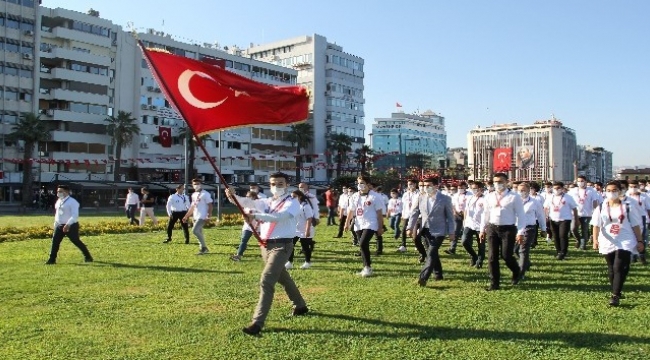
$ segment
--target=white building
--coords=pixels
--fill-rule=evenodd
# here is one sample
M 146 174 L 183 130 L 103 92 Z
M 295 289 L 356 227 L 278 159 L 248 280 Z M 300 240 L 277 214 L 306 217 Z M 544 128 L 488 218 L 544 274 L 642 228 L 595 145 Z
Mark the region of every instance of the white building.
M 474 179 L 490 179 L 493 173 L 499 171 L 506 172 L 511 180 L 554 181 L 572 181 L 575 177 L 576 148 L 577 148 L 575 131 L 565 126 L 553 117 L 551 120 L 537 121 L 533 125 L 503 124 L 490 126 L 486 128 L 478 127 L 468 133 L 468 166 Z
M 306 153 L 320 155 L 311 163 L 304 166 L 312 169 L 303 171 L 302 176 L 313 181 L 327 181 L 333 174 L 324 167 L 314 166 L 320 162 L 333 163 L 333 156 L 328 156 L 328 139 L 331 134 L 340 133 L 346 134 L 352 138 L 352 152 L 365 144 L 365 138 L 363 85 L 364 75 L 364 60 L 357 56 L 344 52 L 341 46 L 330 42 L 323 36 L 315 34 L 311 36 L 303 36 L 261 45 L 251 45 L 246 52 L 251 58 L 283 66 L 292 67 L 298 70 L 298 83 L 305 86 L 310 90 L 312 99 L 311 108 L 313 115 L 311 122 L 314 128 L 313 143 Z
M 599 181 L 604 183 L 614 178 L 615 174 L 613 168 L 613 156 L 612 152 L 608 151 L 601 147 L 596 147 L 588 145 L 579 145 L 577 148 L 577 154 L 578 160 L 576 164 L 578 175 L 585 175 L 589 181 Z

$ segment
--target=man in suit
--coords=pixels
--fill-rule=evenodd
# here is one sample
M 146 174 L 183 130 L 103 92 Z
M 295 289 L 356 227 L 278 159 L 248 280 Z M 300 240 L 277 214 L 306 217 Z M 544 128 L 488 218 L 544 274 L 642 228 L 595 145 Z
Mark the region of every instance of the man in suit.
M 433 271 L 435 280 L 443 280 L 443 271 L 439 256 L 439 249 L 446 235 L 448 235 L 453 242 L 455 239 L 455 224 L 451 198 L 442 194 L 437 188 L 438 183 L 436 178 L 423 179 L 426 196 L 419 198 L 418 207 L 414 209 L 408 222 L 409 226 L 408 235 L 412 236 L 414 232 L 416 223 L 419 215 L 422 214 L 422 228 L 420 232 L 429 245 L 427 252 L 427 257 L 419 277 L 418 284 L 424 288 Z

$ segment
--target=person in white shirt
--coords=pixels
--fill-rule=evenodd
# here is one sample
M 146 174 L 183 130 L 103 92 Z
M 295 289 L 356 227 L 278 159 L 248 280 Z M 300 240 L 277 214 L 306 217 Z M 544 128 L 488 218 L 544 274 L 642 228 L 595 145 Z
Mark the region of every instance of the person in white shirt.
M 253 234 L 253 230 L 250 225 L 248 221 L 244 221 L 241 232 L 240 243 L 238 248 L 237 253 L 230 257 L 231 260 L 236 261 L 240 261 L 247 247 L 248 242 Z M 245 197 L 253 201 L 259 199 L 259 193 L 252 191 L 248 191 Z M 264 211 L 264 202 L 255 202 L 255 209 L 260 212 Z M 257 232 L 259 229 L 259 223 L 256 220 L 250 221 Z
M 387 216 L 389 219 L 389 224 L 391 229 L 394 230 L 394 237 L 396 240 L 400 238 L 401 232 L 400 228 L 401 216 L 403 210 L 402 207 L 402 201 L 399 197 L 398 190 L 394 188 L 390 192 L 391 197 L 388 201 L 387 208 Z
M 130 225 L 138 225 L 139 223 L 135 218 L 136 211 L 138 210 L 140 201 L 138 195 L 134 192 L 132 188 L 128 188 L 128 191 L 125 202 L 125 210 L 126 214 L 130 221 Z
M 577 209 L 578 205 L 570 195 L 565 194 L 563 182 L 558 181 L 553 183 L 553 195 L 547 197 L 544 206 L 546 213 L 549 218 L 556 250 L 558 260 L 563 260 L 566 258 L 568 251 L 569 235 L 571 222 L 579 223 Z
M 170 243 L 172 240 L 172 231 L 177 221 L 180 221 L 181 227 L 182 227 L 185 240 L 185 244 L 189 244 L 189 231 L 188 224 L 182 220 L 190 206 L 189 196 L 184 194 L 184 185 L 182 183 L 176 187 L 176 192 L 168 197 L 166 207 L 167 214 L 169 219 L 167 229 L 167 238 L 162 243 Z
M 141 189 L 142 197 L 141 202 L 141 206 L 139 224 L 140 226 L 144 226 L 147 215 L 152 219 L 154 227 L 157 225 L 157 219 L 154 213 L 155 199 L 149 192 L 148 188 L 144 187 Z
M 544 188 L 540 195 L 543 199 L 542 203 L 543 205 L 546 203 L 547 199 L 553 195 L 553 183 L 551 182 L 545 182 L 544 184 Z M 551 244 L 553 236 L 552 229 L 550 225 L 550 220 L 548 216 L 548 212 L 547 211 L 546 218 L 547 235 L 546 238 L 547 244 Z
M 259 199 L 263 199 L 268 197 L 264 194 L 264 193 L 258 183 L 252 182 L 253 183 L 249 183 L 249 191 L 258 193 L 257 194 L 257 198 Z
M 338 206 L 337 213 L 339 218 L 338 229 L 338 234 L 333 238 L 343 238 L 343 231 L 347 217 L 347 211 L 349 198 L 348 191 L 348 187 L 344 185 L 338 199 Z
M 93 262 L 93 258 L 86 246 L 80 239 L 79 234 L 79 225 L 78 221 L 79 215 L 79 204 L 75 199 L 70 196 L 70 188 L 66 185 L 59 185 L 57 189 L 57 194 L 58 199 L 55 204 L 54 233 L 53 231 L 51 249 L 48 261 L 44 264 L 51 265 L 56 264 L 57 257 L 61 242 L 66 235 L 70 240 L 83 254 L 85 262 Z
M 455 226 L 455 241 L 450 242 L 450 248 L 444 251 L 449 254 L 455 254 L 457 243 L 462 237 L 464 229 L 463 223 L 464 224 L 465 209 L 468 199 L 472 196 L 467 194 L 467 184 L 464 182 L 459 183 L 457 188 L 454 186 L 451 187 L 451 197 L 454 214 Z
M 519 255 L 518 261 L 520 269 L 520 277 L 523 279 L 526 272 L 530 267 L 530 250 L 534 241 L 537 237 L 537 229 L 538 223 L 541 228 L 541 236 L 544 237 L 546 232 L 545 212 L 542 203 L 536 199 L 532 197 L 530 190 L 530 185 L 526 182 L 522 182 L 516 187 L 522 199 L 526 219 L 525 228 L 524 241 L 515 246 L 515 250 Z
M 357 177 L 357 186 L 359 191 L 351 196 L 350 206 L 348 210 L 348 217 L 345 230 L 350 229 L 354 222 L 364 267 L 359 274 L 363 277 L 368 277 L 372 275 L 372 271 L 369 244 L 374 234 L 382 235 L 383 229 L 380 222 L 382 222 L 383 202 L 374 195 L 370 194 L 369 189 L 370 178 L 364 175 Z
M 495 191 L 485 196 L 485 209 L 482 217 L 479 237 L 480 241 L 487 241 L 489 248 L 488 260 L 489 264 L 491 284 L 486 290 L 491 291 L 500 289 L 500 278 L 499 257 L 503 258 L 507 266 L 512 272 L 512 285 L 517 285 L 521 279 L 519 266 L 513 255 L 515 242 L 523 244 L 525 231 L 525 214 L 522 199 L 518 194 L 506 188 L 507 178 L 506 173 L 495 173 L 493 177 Z
M 419 195 L 417 188 L 418 181 L 415 179 L 409 179 L 407 182 L 407 189 L 402 196 L 402 212 L 401 216 L 402 226 L 402 241 L 398 251 L 403 252 L 407 251 L 406 244 L 406 240 L 407 236 L 406 232 L 410 225 L 409 223 L 411 215 L 413 211 Z
M 255 201 L 235 195 L 231 189 L 226 189 L 225 194 L 231 202 L 238 201 L 244 208 L 245 214 L 251 218 L 260 222 L 261 252 L 265 265 L 260 278 L 260 293 L 259 300 L 253 315 L 251 324 L 241 330 L 246 334 L 255 336 L 260 334 L 269 312 L 274 296 L 276 282 L 284 287 L 286 294 L 294 306 L 292 316 L 299 316 L 307 314 L 309 310 L 298 288 L 285 267 L 286 262 L 293 251 L 293 239 L 296 233 L 297 217 L 300 211 L 300 204 L 287 193 L 288 181 L 288 176 L 280 172 L 269 175 L 272 197 Z M 255 202 L 263 202 L 265 211 L 256 211 Z
M 619 195 L 622 190 L 621 184 L 617 181 L 607 183 L 605 191 L 606 201 L 594 211 L 591 222 L 593 229 L 593 248 L 605 256 L 608 268 L 609 280 L 611 288 L 611 296 L 609 304 L 613 306 L 618 306 L 625 281 L 629 271 L 631 255 L 635 252 L 643 252 L 645 248 L 640 227 L 641 219 L 638 213 L 622 202 Z
M 203 255 L 209 252 L 209 250 L 206 244 L 203 233 L 203 228 L 206 222 L 210 219 L 213 208 L 213 201 L 210 193 L 202 189 L 202 180 L 198 179 L 191 180 L 194 191 L 192 195 L 192 203 L 186 214 L 183 218 L 183 222 L 187 222 L 190 216 L 193 218 L 193 224 L 192 231 L 199 241 L 200 250 L 196 255 Z
M 302 252 L 305 257 L 305 261 L 301 267 L 301 269 L 309 269 L 311 266 L 311 262 L 314 246 L 313 235 L 314 237 L 314 229 L 310 220 L 313 218 L 313 211 L 310 204 L 307 201 L 305 194 L 298 190 L 296 190 L 291 193 L 291 197 L 299 202 L 300 206 L 300 210 L 296 216 L 297 222 L 296 233 L 293 240 L 294 248 L 296 243 L 300 241 Z M 294 252 L 290 253 L 289 260 L 285 264 L 285 268 L 289 270 L 293 268 Z
M 642 221 L 641 228 L 642 238 L 646 247 L 647 245 L 647 220 L 650 216 L 650 198 L 647 194 L 640 191 L 640 182 L 636 180 L 627 180 L 628 188 L 627 195 L 631 202 L 637 204 L 640 211 Z M 645 250 L 639 253 L 639 257 L 642 264 L 646 265 L 647 263 Z
M 485 257 L 485 243 L 478 240 L 481 220 L 485 205 L 483 193 L 484 185 L 481 181 L 476 181 L 472 183 L 471 188 L 473 194 L 468 200 L 465 210 L 462 238 L 462 244 L 463 246 L 470 256 L 470 266 L 474 266 L 477 268 L 481 268 Z M 473 248 L 474 237 L 477 237 L 478 247 L 478 255 Z
M 592 217 L 594 209 L 599 205 L 598 196 L 595 191 L 587 188 L 586 176 L 579 175 L 576 179 L 576 187 L 569 194 L 577 204 L 578 220 L 574 225 L 572 230 L 573 234 L 576 239 L 576 247 L 582 250 L 586 250 L 586 246 L 590 238 L 589 235 L 589 223 Z
M 381 187 L 377 187 L 375 183 L 372 182 L 368 184 L 370 188 L 369 193 L 375 197 L 379 201 L 381 201 L 382 215 L 378 220 L 379 224 L 378 226 L 382 227 L 382 233 L 387 231 L 384 221 L 387 211 L 387 196 L 381 192 Z M 375 233 L 377 248 L 376 255 L 383 255 L 383 235 L 376 234 Z

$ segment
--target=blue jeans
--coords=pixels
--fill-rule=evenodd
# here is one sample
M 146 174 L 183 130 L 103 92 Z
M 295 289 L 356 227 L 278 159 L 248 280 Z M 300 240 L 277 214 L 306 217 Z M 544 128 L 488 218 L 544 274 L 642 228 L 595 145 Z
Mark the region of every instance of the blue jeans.
M 249 230 L 242 230 L 240 244 L 237 253 L 238 256 L 242 256 L 247 248 L 247 244 L 249 240 L 253 234 L 253 232 Z
M 394 239 L 399 239 L 401 233 L 400 228 L 401 216 L 401 212 L 400 214 L 396 214 L 391 216 L 390 219 L 390 228 L 395 231 Z

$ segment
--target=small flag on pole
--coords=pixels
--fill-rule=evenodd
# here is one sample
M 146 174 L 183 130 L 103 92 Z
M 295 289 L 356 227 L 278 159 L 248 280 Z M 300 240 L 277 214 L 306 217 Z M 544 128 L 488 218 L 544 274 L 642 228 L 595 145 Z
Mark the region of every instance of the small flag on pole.
M 403 106 L 398 102 L 396 102 L 396 107 L 400 108 Z

